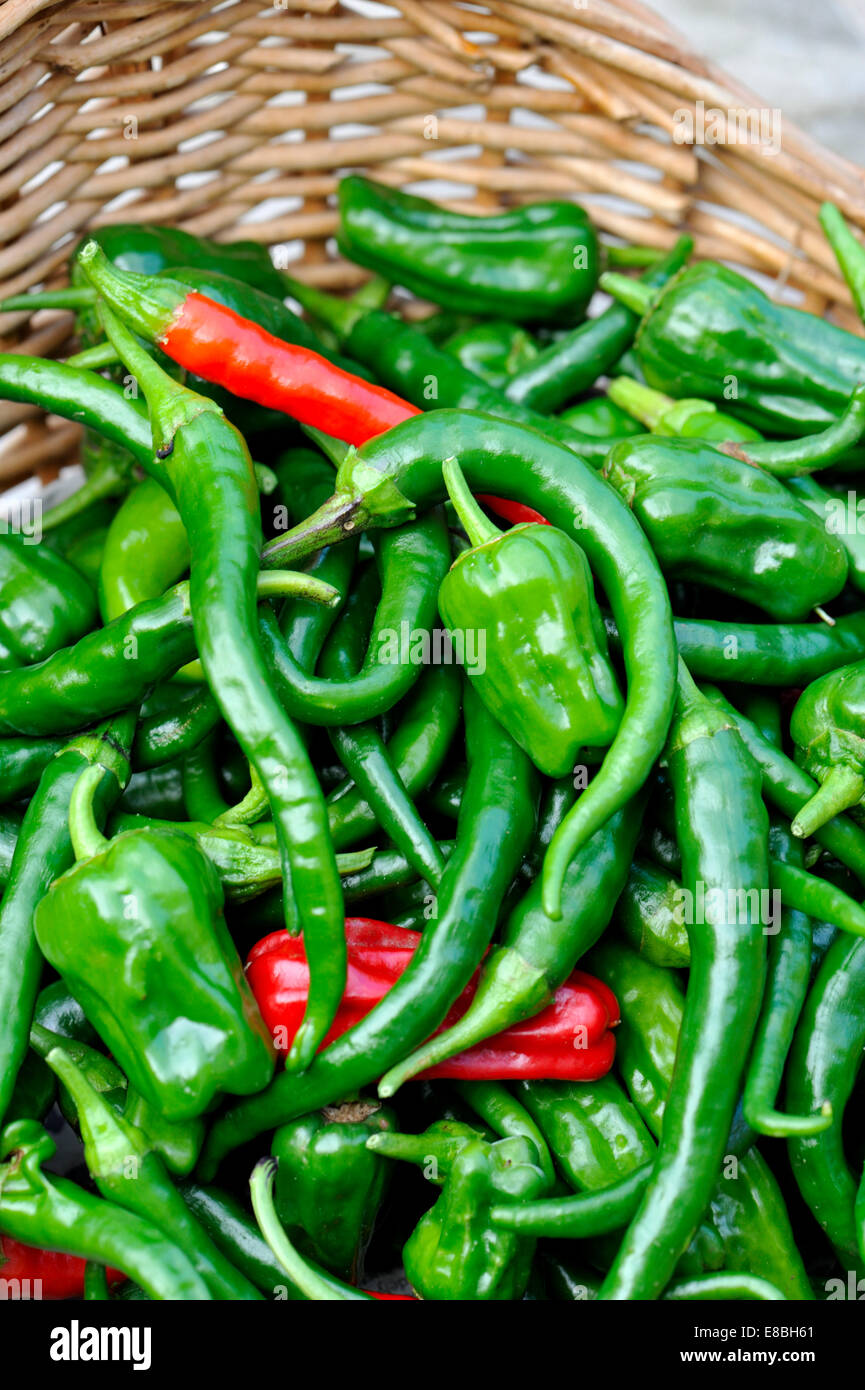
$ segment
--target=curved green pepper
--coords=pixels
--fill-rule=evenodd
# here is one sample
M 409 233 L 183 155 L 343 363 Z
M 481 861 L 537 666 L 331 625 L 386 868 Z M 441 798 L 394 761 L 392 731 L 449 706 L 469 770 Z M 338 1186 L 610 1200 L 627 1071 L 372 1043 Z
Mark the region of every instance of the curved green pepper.
M 338 242 L 342 255 L 445 307 L 471 314 L 506 317 L 513 322 L 566 316 L 573 320 L 583 311 L 595 288 L 598 271 L 598 241 L 588 216 L 578 204 L 566 202 L 535 203 L 482 218 L 440 208 L 428 200 L 385 187 L 357 174 L 341 179 L 338 192 L 340 217 Z
M 34 926 L 41 951 L 62 976 L 137 1090 L 169 1119 L 181 1121 L 202 1113 L 221 1091 L 248 1094 L 264 1088 L 273 1073 L 274 1054 L 221 915 L 222 889 L 215 868 L 188 835 L 156 829 L 125 832 L 108 843 L 88 820 L 87 797 L 94 778 L 89 770 L 79 782 L 70 811 L 70 826 L 79 863 L 56 881 L 36 912 Z
M 373 1103 L 358 1101 L 337 1106 L 294 1120 L 276 1130 L 270 1150 L 278 1162 L 274 1201 L 279 1219 L 298 1248 L 335 1273 L 356 1283 L 359 1269 L 390 1174 L 388 1165 L 366 1145 L 371 1136 L 395 1129 L 394 1112 Z
M 447 626 L 463 636 L 466 653 L 472 636 L 485 639 L 472 673 L 474 684 L 488 708 L 545 775 L 560 777 L 574 770 L 581 747 L 605 747 L 614 739 L 624 706 L 609 659 L 604 625 L 594 597 L 592 575 L 584 552 L 570 536 L 553 527 L 532 522 L 503 532 L 486 519 L 471 496 L 455 458 L 443 463 L 446 485 L 473 547 L 459 556 L 439 587 L 439 607 Z

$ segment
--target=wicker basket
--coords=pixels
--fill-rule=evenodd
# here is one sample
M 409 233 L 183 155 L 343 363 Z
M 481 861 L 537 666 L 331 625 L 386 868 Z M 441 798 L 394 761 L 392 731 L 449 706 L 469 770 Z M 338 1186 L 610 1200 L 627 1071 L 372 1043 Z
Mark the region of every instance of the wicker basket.
M 548 196 L 577 196 L 610 236 L 666 247 L 684 227 L 695 236 L 697 252 L 766 274 L 807 308 L 856 330 L 858 323 L 816 220 L 818 204 L 828 196 L 860 227 L 865 227 L 865 172 L 825 150 L 698 55 L 667 24 L 636 0 L 393 0 L 277 0 L 270 8 L 242 0 L 7 0 L 0 10 L 0 296 L 61 283 L 68 251 L 86 228 L 114 221 L 167 221 L 218 239 L 251 238 L 273 245 L 279 263 L 314 283 L 335 288 L 354 286 L 363 274 L 335 254 L 333 192 L 343 171 L 359 168 L 472 212 Z M 0 401 L 0 485 L 35 475 L 44 483 L 75 458 L 79 427 Z M 45 312 L 0 317 L 5 349 L 64 356 L 73 348 L 71 315 Z

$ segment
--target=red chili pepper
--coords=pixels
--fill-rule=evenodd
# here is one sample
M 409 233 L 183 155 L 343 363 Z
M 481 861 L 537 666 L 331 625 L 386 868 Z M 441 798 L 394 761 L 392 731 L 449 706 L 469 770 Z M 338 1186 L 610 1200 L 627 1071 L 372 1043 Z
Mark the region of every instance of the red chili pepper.
M 0 1281 L 4 1281 L 8 1292 L 9 1281 L 17 1281 L 19 1296 L 36 1300 L 58 1300 L 83 1297 L 86 1260 L 76 1256 L 30 1246 L 4 1235 L 0 1237 Z M 120 1271 L 107 1268 L 109 1284 L 124 1280 L 126 1276 Z
M 367 1295 L 379 1301 L 420 1301 L 409 1295 L 400 1295 L 374 1291 L 370 1290 L 363 1290 Z
M 608 1073 L 616 1051 L 612 1029 L 620 1020 L 618 1003 L 607 985 L 577 970 L 557 991 L 552 1002 L 538 1014 L 425 1071 L 413 1079 L 445 1078 L 500 1080 L 520 1078 L 575 1080 L 594 1080 Z M 403 972 L 421 939 L 420 934 L 370 919 L 347 919 L 348 975 L 345 994 L 323 1048 L 366 1016 Z M 246 966 L 249 983 L 279 1051 L 287 1051 L 304 1015 L 309 979 L 301 936 L 293 937 L 280 930 L 265 937 L 251 949 Z M 477 986 L 478 971 L 449 1012 L 440 1028 L 451 1027 L 467 1010 Z
M 525 505 L 514 501 L 487 494 L 477 494 L 477 500 L 499 516 L 515 525 L 530 523 L 541 524 L 551 524 L 540 513 Z

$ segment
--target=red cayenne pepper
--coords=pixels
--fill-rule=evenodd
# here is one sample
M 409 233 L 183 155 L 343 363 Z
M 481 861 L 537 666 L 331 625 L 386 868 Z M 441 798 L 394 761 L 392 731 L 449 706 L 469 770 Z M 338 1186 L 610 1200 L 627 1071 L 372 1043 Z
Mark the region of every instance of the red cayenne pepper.
M 96 243 L 90 243 L 78 254 L 82 265 L 100 292 L 128 325 L 161 348 L 178 365 L 241 398 L 277 410 L 356 447 L 420 411 L 394 393 L 347 372 L 314 351 L 287 343 L 230 309 L 174 281 L 121 271 L 111 265 Z M 498 514 L 513 523 L 546 521 L 539 513 L 521 504 L 486 495 L 482 500 Z
M 621 1020 L 617 1000 L 606 984 L 576 970 L 556 992 L 553 1001 L 542 1012 L 423 1072 L 413 1079 L 449 1078 L 497 1080 L 524 1079 L 594 1080 L 608 1073 L 616 1053 L 612 1028 Z M 370 1013 L 405 968 L 420 940 L 421 934 L 370 919 L 347 918 L 348 977 L 344 997 L 323 1048 Z M 278 930 L 254 945 L 246 963 L 247 979 L 280 1052 L 287 1052 L 304 1012 L 309 978 L 301 939 Z M 440 1026 L 451 1027 L 469 1006 L 477 984 L 476 974 Z

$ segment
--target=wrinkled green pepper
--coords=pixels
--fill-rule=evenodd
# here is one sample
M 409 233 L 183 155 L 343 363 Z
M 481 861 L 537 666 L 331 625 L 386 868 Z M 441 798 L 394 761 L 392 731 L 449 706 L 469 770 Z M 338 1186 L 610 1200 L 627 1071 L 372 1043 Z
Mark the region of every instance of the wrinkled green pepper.
M 808 837 L 839 813 L 858 806 L 865 800 L 865 662 L 857 662 L 831 671 L 810 684 L 799 698 L 791 716 L 790 727 L 797 762 L 821 787 L 798 812 L 793 823 L 794 834 Z
M 294 1120 L 279 1128 L 273 1136 L 271 1152 L 278 1162 L 274 1201 L 279 1219 L 298 1248 L 334 1273 L 355 1281 L 390 1174 L 388 1163 L 365 1146 L 370 1136 L 394 1130 L 395 1114 L 376 1103 L 350 1102 Z
M 431 1180 L 443 1183 L 443 1191 L 433 1207 L 423 1216 L 403 1248 L 404 1267 L 410 1283 L 423 1299 L 480 1301 L 521 1299 L 528 1283 L 536 1241 L 493 1226 L 489 1215 L 492 1205 L 531 1200 L 548 1189 L 548 1180 L 539 1164 L 536 1146 L 527 1138 L 507 1138 L 490 1143 L 467 1126 L 446 1122 L 433 1125 L 422 1135 L 382 1134 L 367 1141 L 373 1151 L 419 1164 Z
M 42 953 L 60 973 L 135 1088 L 169 1120 L 185 1120 L 202 1113 L 219 1093 L 248 1094 L 262 1089 L 272 1077 L 274 1050 L 246 982 L 222 915 L 223 894 L 217 871 L 192 839 L 178 832 L 153 829 L 125 832 L 108 843 L 88 818 L 88 795 L 95 779 L 87 771 L 76 786 L 69 817 L 78 864 L 56 881 L 40 905 L 33 923 Z
M 478 638 L 477 663 L 471 678 L 486 706 L 543 773 L 558 778 L 573 770 L 581 747 L 606 747 L 615 736 L 624 706 L 609 659 L 602 620 L 594 596 L 591 572 L 582 549 L 562 531 L 539 523 L 522 524 L 503 533 L 485 518 L 472 499 L 455 459 L 448 459 L 443 466 L 448 489 L 474 548 L 460 554 L 439 588 L 439 609 L 449 630 Z
M 824 523 L 789 493 L 780 480 L 742 460 L 720 453 L 700 440 L 646 436 L 629 440 L 612 447 L 602 472 L 632 509 L 649 538 L 666 577 L 692 580 L 757 605 L 778 621 L 803 619 L 811 609 L 838 596 L 847 578 L 848 560 L 839 538 L 829 533 Z
M 598 251 L 596 234 L 584 210 L 577 203 L 559 202 L 534 203 L 482 218 L 446 210 L 429 201 L 383 186 L 357 174 L 341 179 L 338 192 L 340 219 L 337 244 L 346 257 L 448 309 L 518 322 L 561 317 L 574 321 L 587 305 L 598 279 Z
M 81 572 L 53 550 L 30 542 L 17 532 L 0 533 L 0 670 L 37 663 L 59 649 L 75 642 L 96 625 L 98 617 L 93 588 Z

